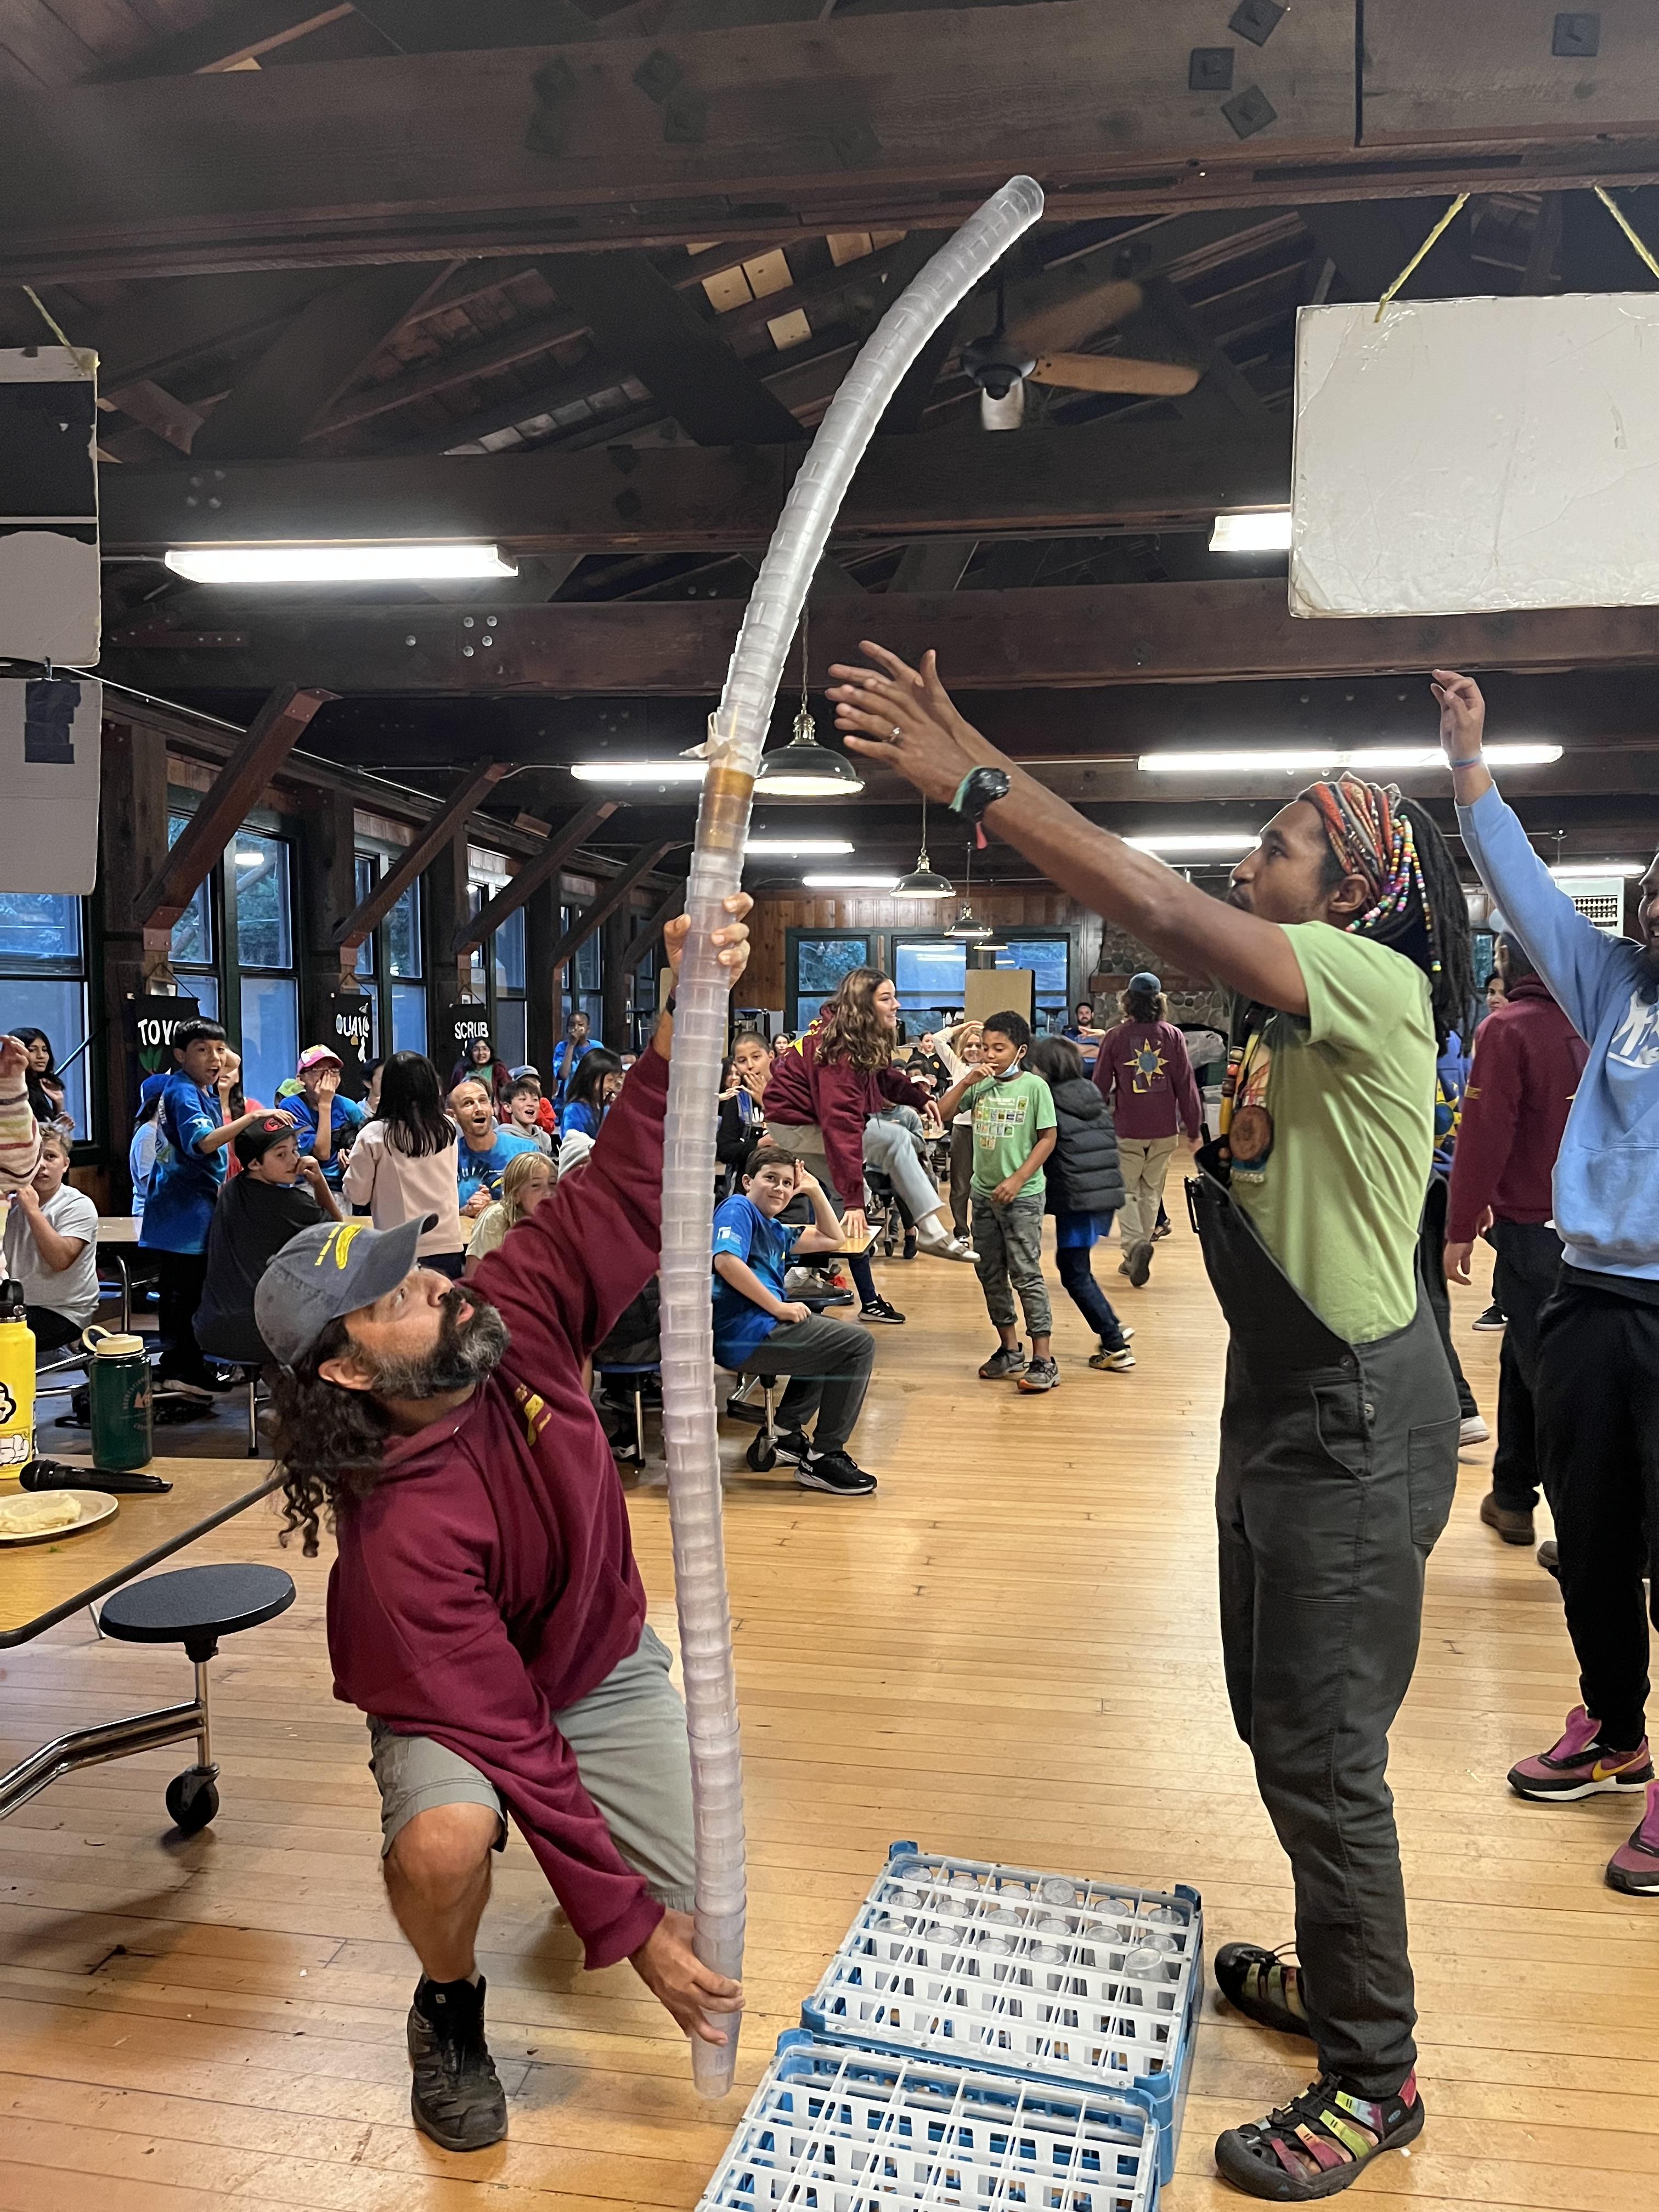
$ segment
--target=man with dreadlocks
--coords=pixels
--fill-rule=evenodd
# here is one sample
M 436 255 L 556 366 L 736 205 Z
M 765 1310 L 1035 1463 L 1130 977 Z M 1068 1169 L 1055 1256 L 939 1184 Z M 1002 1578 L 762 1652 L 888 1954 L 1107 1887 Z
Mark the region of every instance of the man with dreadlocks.
M 1581 1698 L 1552 1748 L 1520 1759 L 1507 1777 L 1516 1794 L 1538 1802 L 1571 1802 L 1598 1794 L 1624 1794 L 1644 1806 L 1636 1828 L 1605 1864 L 1607 1885 L 1630 1895 L 1659 1896 L 1659 1795 L 1644 1725 L 1650 1650 L 1642 1582 L 1649 1571 L 1648 1607 L 1659 1625 L 1659 857 L 1641 881 L 1638 941 L 1603 933 L 1577 911 L 1500 796 L 1482 758 L 1485 702 L 1472 678 L 1436 670 L 1433 684 L 1466 845 L 1509 927 L 1589 1049 L 1565 1122 L 1553 1179 L 1554 1220 L 1564 1247 L 1559 1284 L 1538 1315 L 1534 1390 L 1538 1456 L 1555 1520 L 1563 1602 L 1579 1668 Z
M 1000 755 L 957 712 L 927 654 L 920 674 L 880 647 L 864 645 L 876 668 L 836 668 L 836 717 L 851 748 L 888 764 L 976 828 L 985 821 L 1056 883 L 1181 966 L 1213 975 L 1240 1000 L 1227 1127 L 1190 1187 L 1210 1276 L 1231 1327 L 1218 1489 L 1224 1658 L 1233 1712 L 1295 1879 L 1297 1965 L 1252 1944 L 1228 1944 L 1215 1960 L 1222 1992 L 1250 2019 L 1317 2045 L 1320 2077 L 1287 2106 L 1220 2135 L 1219 2171 L 1245 2193 L 1283 2203 L 1328 2197 L 1421 2131 L 1403 1885 L 1386 1769 L 1389 1729 L 1415 1666 L 1425 1558 L 1448 1518 L 1455 1488 L 1460 1414 L 1452 1378 L 1416 1269 L 1419 1224 L 1431 1166 L 1437 1048 L 1471 990 L 1467 908 L 1449 852 L 1430 818 L 1394 791 L 1347 778 L 1313 786 L 1272 817 L 1221 902 L 1092 823 Z

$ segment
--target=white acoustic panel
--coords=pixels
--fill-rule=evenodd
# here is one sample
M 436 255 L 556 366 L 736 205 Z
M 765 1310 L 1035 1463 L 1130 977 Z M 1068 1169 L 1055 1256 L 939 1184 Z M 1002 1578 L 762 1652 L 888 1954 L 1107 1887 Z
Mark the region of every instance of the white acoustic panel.
M 1374 302 L 1302 308 L 1297 319 L 1290 601 L 1293 616 L 1347 617 L 1493 612 L 1535 608 L 1659 605 L 1659 294 L 1396 301 L 1377 322 Z
M 64 346 L 0 349 L 0 659 L 82 665 L 97 659 L 100 648 L 100 568 L 95 441 L 96 409 L 95 356 Z
M 6 801 L 0 808 L 0 887 L 15 893 L 89 894 L 96 880 L 101 732 L 101 685 L 94 680 L 0 679 L 0 787 Z

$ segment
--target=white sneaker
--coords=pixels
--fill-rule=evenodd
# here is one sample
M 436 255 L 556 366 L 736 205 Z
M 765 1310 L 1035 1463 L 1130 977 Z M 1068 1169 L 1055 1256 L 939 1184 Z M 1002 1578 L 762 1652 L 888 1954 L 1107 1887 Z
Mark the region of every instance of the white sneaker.
M 1481 1444 L 1490 1440 L 1491 1431 L 1484 1419 L 1478 1414 L 1461 1420 L 1459 1443 L 1460 1449 Z

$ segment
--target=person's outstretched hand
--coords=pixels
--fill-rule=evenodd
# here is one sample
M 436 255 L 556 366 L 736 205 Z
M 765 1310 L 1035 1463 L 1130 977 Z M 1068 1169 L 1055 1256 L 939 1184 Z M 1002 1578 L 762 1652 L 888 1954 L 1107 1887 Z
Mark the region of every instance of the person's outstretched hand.
M 724 901 L 725 911 L 734 918 L 712 933 L 712 942 L 720 948 L 718 957 L 729 987 L 735 986 L 746 967 L 750 951 L 750 935 L 746 918 L 755 902 L 750 895 L 740 892 Z M 675 976 L 678 975 L 684 947 L 690 928 L 690 916 L 682 915 L 669 922 L 664 929 L 664 951 L 669 965 Z
M 1440 708 L 1440 739 L 1448 760 L 1454 764 L 1472 761 L 1481 748 L 1486 708 L 1483 696 L 1475 680 L 1450 671 L 1433 670 L 1431 687 Z
M 629 1960 L 641 1979 L 687 2034 L 718 2046 L 726 2043 L 726 2035 L 705 2018 L 705 2014 L 734 2014 L 743 2010 L 742 1985 L 716 1973 L 696 1959 L 692 1947 L 693 1919 L 690 1914 L 665 1909 L 662 1919 Z
M 25 1075 L 28 1064 L 27 1048 L 16 1037 L 8 1034 L 0 1038 L 0 1084 L 15 1083 Z
M 1000 757 L 978 731 L 960 714 L 939 678 L 934 652 L 926 652 L 919 671 L 872 641 L 860 641 L 860 649 L 875 665 L 874 670 L 833 664 L 828 696 L 836 705 L 836 725 L 852 750 L 893 767 L 926 796 L 949 803 L 971 769 Z

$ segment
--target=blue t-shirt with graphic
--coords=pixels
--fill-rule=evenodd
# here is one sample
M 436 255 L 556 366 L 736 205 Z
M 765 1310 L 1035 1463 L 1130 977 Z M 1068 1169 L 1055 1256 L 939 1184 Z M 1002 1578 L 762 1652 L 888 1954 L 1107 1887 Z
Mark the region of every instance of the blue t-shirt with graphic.
M 333 1188 L 339 1188 L 343 1174 L 342 1154 L 369 1117 L 366 1107 L 336 1093 L 331 1106 L 332 1146 L 328 1159 L 320 1163 L 325 1183 Z M 280 1100 L 280 1109 L 294 1120 L 301 1154 L 314 1154 L 319 1118 L 301 1090 Z
M 723 1201 L 713 1216 L 713 1252 L 730 1254 L 747 1265 L 779 1300 L 787 1298 L 786 1280 L 791 1252 L 800 1229 L 766 1216 L 747 1196 L 736 1195 Z M 713 1287 L 713 1330 L 715 1357 L 721 1367 L 740 1368 L 780 1324 L 716 1272 Z
M 202 1088 L 180 1070 L 167 1079 L 157 1121 L 155 1158 L 144 1206 L 140 1244 L 144 1248 L 182 1254 L 204 1253 L 217 1195 L 227 1173 L 227 1150 L 222 1145 L 204 1152 L 198 1148 L 199 1139 L 223 1127 L 217 1091 Z
M 492 1198 L 499 1197 L 501 1177 L 510 1160 L 520 1153 L 540 1152 L 534 1140 L 503 1127 L 498 1130 L 493 1145 L 488 1152 L 474 1152 L 464 1136 L 458 1146 L 459 1203 L 463 1208 L 480 1188 L 487 1188 Z
M 562 1139 L 574 1133 L 584 1134 L 591 1138 L 597 1138 L 601 1121 L 600 1112 L 586 1102 L 576 1102 L 563 1106 L 559 1114 L 559 1133 Z

